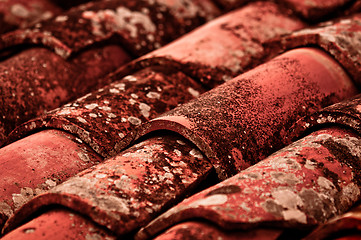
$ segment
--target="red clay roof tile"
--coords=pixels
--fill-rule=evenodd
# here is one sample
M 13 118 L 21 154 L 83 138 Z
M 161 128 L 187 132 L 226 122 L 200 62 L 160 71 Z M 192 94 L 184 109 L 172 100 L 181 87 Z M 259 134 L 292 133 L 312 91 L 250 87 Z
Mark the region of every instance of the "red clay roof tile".
M 187 10 L 184 14 L 179 5 L 179 0 L 174 3 L 158 4 L 157 1 L 148 0 L 140 1 L 127 1 L 111 0 L 92 2 L 71 9 L 65 13 L 47 21 L 40 22 L 32 28 L 22 30 L 18 30 L 1 36 L 0 47 L 1 49 L 27 43 L 42 45 L 52 49 L 59 55 L 65 58 L 95 44 L 103 43 L 114 38 L 116 42 L 124 47 L 128 51 L 136 56 L 140 56 L 165 44 L 171 40 L 184 33 L 205 22 L 206 19 L 210 19 L 218 14 L 217 8 L 212 9 L 208 8 L 202 10 L 199 5 L 191 3 L 192 11 L 189 15 Z
M 298 119 L 331 104 L 355 95 L 357 91 L 346 74 L 335 61 L 319 50 L 305 48 L 288 52 L 233 79 L 219 87 L 213 89 L 198 98 L 144 124 L 139 131 L 140 136 L 155 130 L 165 129 L 177 132 L 196 144 L 212 162 L 222 180 L 252 165 L 290 142 L 289 138 L 294 137 L 287 131 Z
M 119 235 L 123 235 L 138 229 L 146 224 L 162 212 L 164 208 L 172 204 L 196 187 L 211 171 L 212 167 L 199 151 L 190 143 L 179 136 L 164 136 L 151 138 L 133 146 L 119 155 L 85 171 L 57 186 L 48 192 L 40 195 L 24 205 L 16 215 L 7 222 L 6 231 L 16 226 L 24 218 L 45 206 L 55 204 L 64 206 L 91 218 L 95 222 L 111 230 Z
M 117 70 L 117 74 L 123 75 L 131 73 L 136 69 L 143 68 L 150 65 L 162 65 L 171 66 L 179 69 L 195 79 L 200 81 L 210 89 L 224 82 L 257 65 L 262 62 L 263 54 L 263 50 L 262 43 L 275 37 L 306 27 L 304 23 L 298 19 L 284 13 L 276 4 L 269 2 L 262 3 L 256 2 L 222 16 L 198 28 L 194 31 L 167 45 L 144 56 Z
M 58 209 L 53 211 L 47 212 L 31 221 L 18 228 L 17 231 L 12 232 L 1 239 L 23 240 L 25 239 L 29 240 L 48 239 L 72 239 L 83 240 L 96 239 L 113 240 L 117 239 L 115 235 L 110 232 L 110 231 L 100 227 L 90 220 L 85 218 L 77 213 L 64 209 Z
M 327 107 L 308 116 L 302 118 L 292 127 L 292 131 L 293 131 L 297 134 L 302 134 L 313 129 L 318 128 L 329 125 L 339 125 L 348 128 L 352 129 L 357 133 L 361 134 L 361 95 L 357 95 L 349 99 L 335 104 Z
M 360 239 L 361 220 L 360 213 L 360 206 L 358 203 L 356 206 L 346 213 L 342 214 L 343 215 L 336 216 L 324 224 L 318 227 L 310 234 L 304 239 L 306 240 L 319 239 L 323 239 L 330 238 L 333 236 L 338 236 L 339 238 L 344 240 L 349 239 L 349 240 L 354 239 Z M 340 237 L 344 234 L 344 238 Z M 348 234 L 350 237 L 347 237 Z
M 323 17 L 330 17 L 330 16 L 334 17 L 337 12 L 346 8 L 355 1 L 349 0 L 327 0 L 329 1 L 321 0 L 281 0 L 282 3 L 286 4 L 297 13 L 306 19 L 311 21 L 315 21 L 320 20 L 325 18 Z
M 12 140 L 31 135 L 0 149 L 0 162 L 2 174 L 0 209 L 2 221 L 6 220 L 17 207 L 21 209 L 7 222 L 6 232 L 20 225 L 3 239 L 42 238 L 48 233 L 55 238 L 87 238 L 91 237 L 114 238 L 113 234 L 131 239 L 140 227 L 144 227 L 135 237 L 155 236 L 160 230 L 168 230 L 157 239 L 220 237 L 227 239 L 267 239 L 303 237 L 315 227 L 329 222 L 307 237 L 311 239 L 334 233 L 341 239 L 351 239 L 357 236 L 351 232 L 340 232 L 345 225 L 333 225 L 332 216 L 342 214 L 360 198 L 360 96 L 319 110 L 323 107 L 354 95 L 357 91 L 348 76 L 358 85 L 360 74 L 360 15 L 347 16 L 361 10 L 361 1 L 342 0 L 322 1 L 302 1 L 284 0 L 249 3 L 243 0 L 156 0 L 132 1 L 96 1 L 74 8 L 51 20 L 43 22 L 28 30 L 19 30 L 1 36 L 3 64 L 1 74 L 9 79 L 2 82 L 5 114 L 0 124 L 0 141 L 17 125 L 86 92 L 94 92 L 21 126 L 10 136 Z M 130 56 L 139 56 L 177 37 L 220 14 L 218 7 L 224 12 L 239 7 L 233 12 L 220 17 L 165 47 L 146 55 L 115 71 L 108 77 L 100 77 L 126 62 Z M 270 61 L 155 119 L 150 119 L 259 64 L 266 60 Z M 239 172 L 236 176 L 192 196 L 146 226 L 149 222 L 187 196 L 219 181 L 215 169 L 221 178 Z M 303 134 L 311 134 L 259 162 L 258 162 Z M 204 155 L 187 140 L 169 131 L 153 131 L 165 129 L 178 132 L 196 143 Z M 86 1 L 53 1 L 65 7 Z M 71 79 L 91 78 L 90 86 L 81 81 L 72 86 Z M 349 17 L 315 25 L 320 19 L 330 19 L 338 16 Z M 356 211 L 340 218 L 353 217 L 354 230 L 357 226 Z M 139 139 L 127 150 L 119 152 L 134 139 Z M 47 188 L 49 190 L 22 206 L 28 200 Z M 117 155 L 96 166 L 105 156 Z M 296 15 L 313 25 L 309 29 Z M 301 47 L 275 58 L 278 53 Z M 29 48 L 22 43 L 41 44 Z M 57 185 L 82 170 L 77 176 Z M 134 130 L 140 122 L 146 124 Z M 50 77 L 58 80 L 49 84 Z M 257 162 L 253 167 L 239 171 Z M 43 130 L 56 127 L 60 130 Z M 203 218 L 209 222 L 198 222 Z M 187 222 L 177 224 L 182 219 Z
M 259 227 L 271 227 L 281 229 L 293 228 L 306 229 L 324 223 L 332 217 L 343 212 L 352 206 L 360 197 L 359 181 L 360 155 L 361 137 L 351 131 L 339 128 L 326 128 L 326 129 L 315 132 L 279 151 L 257 164 L 222 182 L 185 200 L 156 219 L 137 233 L 136 239 L 146 239 L 179 222 L 196 218 L 205 219 L 219 226 L 225 231 L 240 231 L 253 229 Z M 352 159 L 349 163 L 346 159 Z
M 48 110 L 55 108 L 62 105 L 70 100 L 89 92 L 94 86 L 101 85 L 101 78 L 107 73 L 114 70 L 119 66 L 130 60 L 129 57 L 118 45 L 109 45 L 102 48 L 96 48 L 80 53 L 77 57 L 67 61 L 47 49 L 37 47 L 24 50 L 20 53 L 0 63 L 0 86 L 1 92 L 0 99 L 0 145 L 3 145 L 6 137 L 14 128 L 24 122 L 42 114 Z
M 1 189 L 0 196 L 0 225 L 2 226 L 7 219 L 18 208 L 35 196 L 52 188 L 77 173 L 104 160 L 84 143 L 79 139 L 72 135 L 61 131 L 53 130 L 46 130 L 34 134 L 18 141 L 17 144 L 11 144 L 1 149 L 0 163 L 1 161 L 0 173 L 3 177 L 0 180 Z
M 61 13 L 62 9 L 51 1 L 49 0 L 2 0 L 0 3 L 0 34 L 13 30 L 17 28 L 25 28 L 30 26 L 42 20 L 48 19 L 53 17 Z
M 311 28 L 302 29 L 282 38 L 271 41 L 265 44 L 268 50 L 269 56 L 273 56 L 272 52 L 279 50 L 282 51 L 293 48 L 304 46 L 316 46 L 324 50 L 337 60 L 353 79 L 356 84 L 360 85 L 361 73 L 361 26 L 361 14 L 357 14 L 335 21 L 330 21 Z
M 85 94 L 97 87 L 102 87 L 101 78 L 106 74 L 113 71 L 130 59 L 129 52 L 135 56 L 139 56 L 162 45 L 219 14 L 219 10 L 207 1 L 192 2 L 186 1 L 127 1 L 111 0 L 93 2 L 73 8 L 65 13 L 47 21 L 42 22 L 31 28 L 19 30 L 0 36 L 0 49 L 5 50 L 10 47 L 18 48 L 27 43 L 40 45 L 50 48 L 53 52 L 38 47 L 27 49 L 14 56 L 9 58 L 1 64 L 3 79 L 0 86 L 2 93 L 0 131 L 0 145 L 2 145 L 5 137 L 18 125 L 47 111 Z M 184 11 L 185 7 L 190 7 L 192 12 Z M 74 54 L 69 60 L 61 59 L 57 55 L 67 59 Z
M 54 110 L 38 118 L 33 119 L 22 125 L 12 132 L 9 137 L 12 140 L 16 140 L 33 132 L 46 128 L 54 128 L 68 132 L 78 137 L 92 148 L 98 153 L 104 157 L 115 155 L 121 150 L 128 146 L 131 139 L 127 140 L 125 136 L 133 131 L 135 127 L 181 104 L 189 101 L 205 91 L 202 86 L 181 72 L 170 68 L 166 69 L 160 66 L 146 68 L 112 83 L 100 89 L 62 107 Z
M 234 240 L 276 240 L 281 235 L 281 231 L 277 229 L 266 229 L 268 228 L 261 229 L 257 229 L 253 231 L 240 231 L 236 232 L 232 231 L 222 231 L 216 226 L 208 222 L 186 221 L 188 222 L 181 223 L 169 229 L 162 234 L 154 238 L 156 240 L 176 240 L 191 239 L 196 240 L 211 239 Z

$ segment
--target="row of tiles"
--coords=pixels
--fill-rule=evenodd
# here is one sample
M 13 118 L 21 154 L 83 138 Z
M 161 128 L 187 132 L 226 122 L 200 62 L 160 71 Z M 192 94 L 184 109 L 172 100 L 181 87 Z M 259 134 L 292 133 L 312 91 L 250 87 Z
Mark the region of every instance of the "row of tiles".
M 14 166 L 15 159 L 23 159 L 28 169 L 34 172 L 24 182 L 32 182 L 32 187 L 15 185 L 22 190 L 20 194 L 5 193 L 4 200 L 11 195 L 13 202 L 9 205 L 6 200 L 3 209 L 4 216 L 10 215 L 14 207 L 18 208 L 30 197 L 43 189 L 33 189 L 38 179 L 50 187 L 102 159 L 94 151 L 105 157 L 116 154 L 135 139 L 151 131 L 162 129 L 176 131 L 194 142 L 213 164 L 213 168 L 203 161 L 200 166 L 189 160 L 190 169 L 185 168 L 185 172 L 173 165 L 177 163 L 184 165 L 184 160 L 178 162 L 175 155 L 167 159 L 168 155 L 162 146 L 156 156 L 136 156 L 136 161 L 125 160 L 122 156 L 121 165 L 110 166 L 112 176 L 108 178 L 103 169 L 100 174 L 90 175 L 89 179 L 74 179 L 32 201 L 19 212 L 9 225 L 45 205 L 60 204 L 89 215 L 97 222 L 120 234 L 131 232 L 148 222 L 173 202 L 181 199 L 187 189 L 196 186 L 214 167 L 220 179 L 230 176 L 256 162 L 288 143 L 293 134 L 286 131 L 298 118 L 323 107 L 354 95 L 357 91 L 339 65 L 317 49 L 307 49 L 289 53 L 270 62 L 215 89 L 198 99 L 144 125 L 137 131 L 129 131 L 131 125 L 136 126 L 180 103 L 185 102 L 205 91 L 236 75 L 250 64 L 257 64 L 256 58 L 263 53 L 262 43 L 270 38 L 305 26 L 302 22 L 281 13 L 276 5 L 271 3 L 255 3 L 220 18 L 168 46 L 143 57 L 120 69 L 108 79 L 112 84 L 42 117 L 25 124 L 12 134 L 14 139 L 24 136 L 37 129 L 56 128 L 72 133 L 77 137 L 57 131 L 43 131 L 3 148 L 4 159 L 12 170 L 4 167 L 4 175 L 25 174 L 18 168 L 25 165 L 20 161 Z M 359 18 L 355 16 L 335 24 L 329 23 L 321 28 L 297 32 L 288 37 L 268 43 L 271 50 L 279 53 L 278 47 L 289 48 L 306 45 L 317 45 L 332 54 L 357 82 L 359 71 L 359 64 L 357 51 Z M 66 173 L 57 169 L 53 172 L 38 168 L 49 168 L 43 156 L 54 157 L 54 153 L 58 154 L 57 160 L 63 159 L 60 139 L 64 142 L 76 166 Z M 170 142 L 171 153 L 183 158 L 182 150 L 174 149 L 175 142 L 167 138 L 160 143 L 146 142 L 143 151 L 148 154 L 147 146 L 156 152 L 158 146 Z M 55 140 L 45 144 L 53 145 L 49 152 L 35 148 L 35 140 L 42 140 L 39 133 Z M 225 200 L 225 193 L 236 193 L 236 187 L 231 186 L 215 193 L 209 206 L 216 205 L 220 198 Z M 112 216 L 118 205 L 119 214 L 130 211 L 124 227 L 119 227 L 119 216 Z M 154 192 L 154 185 L 171 193 L 161 191 L 150 199 L 144 198 L 144 194 Z M 170 162 L 161 164 L 163 174 L 153 162 L 156 157 Z M 337 118 L 318 118 L 313 124 L 325 121 L 344 122 Z M 169 167 L 185 178 L 174 184 L 174 173 L 169 171 Z M 233 21 L 238 17 L 238 21 L 252 17 L 248 27 Z M 217 49 L 220 43 L 228 43 L 223 50 L 209 53 L 210 48 Z M 192 147 L 188 154 L 199 159 L 201 155 Z M 10 190 L 14 178 L 9 177 L 5 188 Z M 108 186 L 104 182 L 96 183 L 97 179 L 106 179 L 113 186 Z M 136 162 L 145 159 L 151 164 L 144 169 L 144 164 Z M 32 150 L 19 158 L 16 154 L 28 149 Z M 143 204 L 141 212 L 129 209 Z M 106 126 L 119 116 L 116 125 Z M 127 205 L 112 195 L 128 200 Z M 45 180 L 39 173 L 54 177 Z M 117 131 L 122 123 L 128 129 Z M 307 126 L 312 124 L 307 121 L 297 132 Z M 127 169 L 116 174 L 113 169 Z M 144 172 L 153 179 L 145 180 Z M 123 193 L 129 184 L 130 193 Z M 36 152 L 42 155 L 41 159 L 36 159 Z M 196 47 L 188 49 L 190 41 Z M 206 88 L 193 80 L 200 80 Z M 269 50 L 266 56 L 275 56 Z M 222 29 L 223 39 L 218 39 Z M 149 172 L 150 168 L 155 168 L 155 173 Z M 100 210 L 94 211 L 94 203 Z M 280 135 L 271 142 L 276 133 Z M 53 160 L 52 166 L 60 163 Z M 169 81 L 176 89 L 169 87 Z M 283 215 L 279 211 L 273 215 Z M 231 41 L 236 32 L 237 38 Z M 136 182 L 127 181 L 130 177 Z M 95 188 L 87 189 L 88 184 Z M 225 128 L 229 134 L 224 136 Z M 240 42 L 235 47 L 236 39 Z M 275 76 L 269 77 L 271 71 Z M 122 111 L 113 113 L 114 109 Z M 86 147 L 85 142 L 93 149 Z M 225 31 L 230 33 L 225 37 Z M 153 181 L 159 181 L 157 186 Z
M 0 30 L 0 34 L 19 28 L 27 28 L 43 20 L 49 19 L 60 14 L 65 10 L 90 1 L 86 0 L 66 1 L 52 0 L 33 0 L 29 1 L 19 0 L 3 0 L 0 4 Z M 337 14 L 342 13 L 349 8 L 353 11 L 356 11 L 360 7 L 358 2 L 349 0 L 323 1 L 307 1 L 283 0 L 280 2 L 285 5 L 296 13 L 309 21 L 320 21 L 321 19 L 333 17 Z M 223 10 L 228 10 L 235 9 L 249 2 L 249 0 L 213 0 L 214 5 Z M 192 1 L 182 1 L 183 6 L 189 6 L 185 4 L 192 4 Z M 164 3 L 167 1 L 156 1 L 160 3 Z
M 153 1 L 127 1 L 113 0 L 111 1 L 96 1 L 73 8 L 51 19 L 28 28 L 19 30 L 2 35 L 0 42 L 1 55 L 4 60 L 0 66 L 2 83 L 1 87 L 2 99 L 0 129 L 0 145 L 5 144 L 5 139 L 14 128 L 22 123 L 84 95 L 89 92 L 104 86 L 115 80 L 103 77 L 131 60 L 162 46 L 200 25 L 220 15 L 221 11 L 213 1 L 167 1 L 163 0 Z M 202 39 L 200 32 L 197 37 L 199 51 L 192 56 L 189 49 L 183 49 L 184 53 L 179 51 L 171 55 L 179 66 L 178 59 L 185 58 L 180 63 L 186 64 L 191 77 L 203 79 L 206 74 L 218 75 L 209 84 L 209 89 L 259 64 L 263 55 L 262 43 L 273 37 L 306 27 L 307 23 L 293 17 L 293 11 L 303 13 L 304 18 L 318 11 L 320 16 L 335 14 L 336 9 L 349 9 L 341 13 L 350 14 L 359 10 L 358 1 L 333 1 L 329 3 L 322 2 L 311 4 L 306 1 L 293 2 L 284 0 L 276 9 L 266 10 L 275 15 L 283 15 L 279 19 L 271 18 L 265 21 L 261 12 L 252 17 L 252 11 L 241 16 L 248 19 L 246 24 L 241 26 L 240 21 L 236 23 L 205 29 L 215 31 L 219 28 L 218 34 L 226 34 L 223 39 L 217 39 L 220 35 L 207 33 L 208 39 Z M 41 5 L 46 9 L 46 4 L 37 2 L 27 4 L 15 1 L 11 5 L 5 0 L 2 7 L 5 16 L 31 10 L 18 10 Z M 207 47 L 216 49 L 215 46 L 224 46 L 218 56 L 213 56 L 209 51 L 203 50 Z M 228 10 L 246 2 L 236 1 L 232 4 L 228 1 L 216 3 L 222 6 L 229 5 Z M 153 56 L 151 61 L 161 61 L 169 52 L 159 51 L 157 58 Z M 124 69 L 122 75 L 134 73 L 137 69 L 128 69 L 127 73 Z M 215 60 L 227 62 L 222 66 L 218 66 Z M 279 6 L 292 6 L 292 11 Z M 229 49 L 227 59 L 222 53 Z M 29 44 L 39 46 L 30 48 L 25 47 Z M 153 62 L 149 65 L 165 64 Z M 214 61 L 204 61 L 208 57 Z M 231 20 L 223 19 L 225 24 Z M 143 60 L 141 67 L 146 64 Z M 196 60 L 203 55 L 203 59 Z M 276 23 L 265 22 L 270 20 Z M 215 69 L 223 71 L 211 71 Z M 24 16 L 31 15 L 23 13 Z M 54 15 L 59 11 L 54 11 Z

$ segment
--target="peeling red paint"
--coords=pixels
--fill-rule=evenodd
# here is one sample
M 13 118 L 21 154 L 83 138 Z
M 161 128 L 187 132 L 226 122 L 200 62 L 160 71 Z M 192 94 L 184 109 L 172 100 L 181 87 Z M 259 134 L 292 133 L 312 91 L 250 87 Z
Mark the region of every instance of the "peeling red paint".
M 45 128 L 53 128 L 62 130 L 75 135 L 104 157 L 108 157 L 114 155 L 127 146 L 132 139 L 132 136 L 125 137 L 133 131 L 139 125 L 175 107 L 179 104 L 187 102 L 204 92 L 202 86 L 181 72 L 169 68 L 157 67 L 151 67 L 127 76 L 58 109 L 56 109 L 38 118 L 32 120 L 22 125 L 10 134 L 9 139 L 13 141 L 25 136 L 34 131 L 38 131 Z
M 116 238 L 114 235 L 105 229 L 101 228 L 90 220 L 87 219 L 76 213 L 63 209 L 57 209 L 43 214 L 29 223 L 25 224 L 14 231 L 1 238 L 4 240 L 8 239 L 17 240 L 22 240 L 26 239 L 28 240 L 51 239 L 66 239 L 89 240 L 98 240 L 102 239 L 107 240 L 115 240 Z
M 325 22 L 316 27 L 303 29 L 299 31 L 296 31 L 286 37 L 265 43 L 265 47 L 268 56 L 273 57 L 275 52 L 281 52 L 286 49 L 290 49 L 298 47 L 314 45 L 323 49 L 336 59 L 352 78 L 356 84 L 360 85 L 361 73 L 360 68 L 361 70 L 361 14 L 357 14 L 352 16 L 334 21 Z
M 204 94 L 198 98 L 146 123 L 139 129 L 138 137 L 154 130 L 165 129 L 177 132 L 194 142 L 206 155 L 213 163 L 220 178 L 224 179 L 253 164 L 264 158 L 273 152 L 290 143 L 288 128 L 300 118 L 333 103 L 354 95 L 357 91 L 348 77 L 338 64 L 321 51 L 314 49 L 304 49 L 291 51 L 232 80 Z
M 117 71 L 116 77 L 122 76 L 132 73 L 137 69 L 141 69 L 147 66 L 156 65 L 171 66 L 182 71 L 193 78 L 199 80 L 209 88 L 216 86 L 259 64 L 262 60 L 263 56 L 263 50 L 262 43 L 270 39 L 307 26 L 299 20 L 284 13 L 275 3 L 267 2 L 256 2 L 218 18 L 160 49 L 154 51 L 136 60 Z
M 155 137 L 133 146 L 119 155 L 80 173 L 75 177 L 55 187 L 48 192 L 40 195 L 24 205 L 7 224 L 6 231 L 14 227 L 30 214 L 47 205 L 61 205 L 87 216 L 97 223 L 120 235 L 133 231 L 146 224 L 167 207 L 173 204 L 190 191 L 208 175 L 212 167 L 198 150 L 191 144 L 179 136 L 165 136 L 163 137 Z
M 339 128 L 328 128 L 313 133 L 292 144 L 234 176 L 206 190 L 194 195 L 163 214 L 137 233 L 136 239 L 142 239 L 153 237 L 158 233 L 177 223 L 192 219 L 204 219 L 214 223 L 225 231 L 237 231 L 254 229 L 258 227 L 266 227 L 282 229 L 293 228 L 300 228 L 307 231 L 318 224 L 324 223 L 334 216 L 343 213 L 355 203 L 361 196 L 360 186 L 361 154 L 361 137 L 353 132 Z
M 4 0 L 0 2 L 0 34 L 13 30 L 17 28 L 25 28 L 30 26 L 42 20 L 48 19 L 53 17 L 61 13 L 62 9 L 50 1 L 46 0 Z
M 13 211 L 19 208 L 26 202 L 35 196 L 52 188 L 80 171 L 85 169 L 103 160 L 103 159 L 79 139 L 67 133 L 55 130 L 46 130 L 32 135 L 16 142 L 1 149 L 0 160 L 0 173 L 2 177 L 0 180 L 0 226 L 2 226 L 6 219 L 12 215 Z

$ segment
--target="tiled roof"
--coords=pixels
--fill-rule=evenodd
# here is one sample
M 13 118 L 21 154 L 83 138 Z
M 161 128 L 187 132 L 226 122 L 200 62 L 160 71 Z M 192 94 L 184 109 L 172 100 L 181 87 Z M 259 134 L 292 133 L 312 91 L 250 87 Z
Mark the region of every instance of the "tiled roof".
M 361 237 L 358 202 L 361 196 L 361 107 L 360 98 L 361 28 L 360 1 L 345 0 L 317 1 L 171 0 L 148 0 L 136 1 L 104 0 L 92 1 L 8 0 L 0 2 L 0 94 L 0 145 L 0 222 L 4 239 L 290 239 L 321 239 L 333 238 L 351 239 Z

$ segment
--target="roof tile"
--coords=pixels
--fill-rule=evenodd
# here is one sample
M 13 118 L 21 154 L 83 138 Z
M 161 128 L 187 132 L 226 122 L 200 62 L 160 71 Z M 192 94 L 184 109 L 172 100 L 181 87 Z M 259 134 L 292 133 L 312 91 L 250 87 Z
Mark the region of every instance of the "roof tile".
M 0 34 L 13 30 L 17 28 L 25 28 L 30 26 L 42 20 L 48 19 L 53 17 L 61 13 L 62 9 L 51 1 L 47 0 L 4 0 L 0 2 Z
M 90 146 L 98 153 L 104 157 L 108 157 L 117 154 L 121 150 L 128 146 L 132 138 L 125 138 L 130 132 L 134 131 L 135 127 L 175 107 L 179 104 L 187 102 L 205 91 L 202 86 L 181 72 L 170 68 L 166 69 L 160 66 L 156 67 L 149 67 L 127 76 L 62 107 L 54 110 L 38 118 L 33 119 L 22 125 L 15 130 L 9 135 L 9 139 L 16 140 L 33 132 L 46 128 L 53 128 L 65 131 L 75 135 Z
M 250 166 L 289 143 L 292 135 L 288 130 L 298 119 L 331 104 L 354 95 L 358 92 L 352 85 L 349 78 L 336 63 L 324 53 L 316 49 L 299 49 L 284 54 L 239 76 L 220 86 L 211 90 L 198 98 L 144 124 L 139 131 L 140 136 L 151 131 L 162 129 L 175 131 L 189 139 L 199 147 L 213 163 L 220 178 L 224 179 Z
M 1 163 L 0 174 L 7 177 L 1 178 L 0 183 L 2 190 L 0 193 L 0 225 L 2 226 L 7 219 L 18 208 L 35 196 L 52 188 L 80 171 L 90 167 L 103 160 L 100 156 L 79 139 L 72 135 L 61 131 L 53 130 L 45 130 L 22 139 L 15 144 L 11 144 L 1 149 Z M 7 162 L 12 164 L 5 164 L 2 162 Z
M 325 222 L 332 217 L 343 212 L 352 206 L 361 195 L 359 187 L 360 153 L 361 140 L 360 136 L 348 130 L 337 128 L 326 128 L 326 129 L 315 132 L 279 151 L 260 162 L 232 177 L 185 200 L 153 221 L 136 235 L 136 239 L 146 239 L 177 223 L 196 218 L 209 220 L 225 230 L 240 231 L 252 229 L 259 227 L 271 227 L 281 229 L 293 228 L 306 229 Z
M 0 131 L 0 145 L 4 144 L 4 139 L 16 126 L 49 110 L 60 106 L 69 101 L 81 96 L 98 87 L 102 87 L 102 77 L 131 59 L 129 53 L 138 56 L 159 47 L 219 14 L 219 10 L 208 1 L 153 1 L 149 0 L 139 1 L 127 1 L 111 0 L 109 1 L 96 1 L 73 8 L 63 14 L 49 20 L 41 22 L 30 28 L 17 30 L 0 36 L 0 48 L 6 60 L 0 65 L 2 69 L 2 81 L 0 87 L 2 93 Z M 14 56 L 7 54 L 15 49 L 24 50 Z M 31 48 L 21 49 L 29 46 L 25 44 L 38 45 Z M 192 8 L 191 12 L 183 10 L 188 7 Z M 52 49 L 50 52 L 40 46 Z M 60 59 L 58 55 L 67 59 Z
M 224 82 L 257 65 L 262 62 L 264 49 L 262 43 L 275 37 L 306 27 L 304 23 L 298 19 L 283 13 L 281 9 L 275 4 L 270 2 L 255 2 L 224 15 L 198 28 L 194 31 L 173 42 L 134 61 L 124 67 L 117 70 L 117 75 L 122 75 L 131 73 L 136 69 L 143 68 L 150 65 L 165 65 L 174 67 L 179 69 L 195 79 L 199 80 L 210 89 Z
M 284 50 L 303 46 L 316 46 L 323 49 L 336 59 L 351 76 L 356 84 L 360 85 L 359 80 L 360 82 L 361 54 L 361 44 L 360 40 L 361 36 L 361 14 L 357 14 L 335 21 L 326 22 L 312 28 L 308 28 L 296 31 L 289 35 L 279 39 L 265 43 L 266 47 L 264 48 L 268 49 L 269 56 L 273 56 L 272 52 L 277 50 L 284 51 Z
M 120 0 L 28 1 L 41 3 L 39 15 L 33 16 L 22 4 L 21 0 L 13 0 L 11 9 L 0 3 L 0 13 L 6 13 L 8 27 L 27 27 L 0 36 L 0 70 L 2 99 L 0 129 L 0 145 L 12 129 L 22 123 L 9 137 L 8 142 L 16 141 L 0 149 L 1 179 L 0 184 L 0 225 L 10 217 L 3 232 L 11 231 L 4 239 L 37 239 L 46 237 L 84 239 L 92 237 L 114 239 L 116 235 L 123 238 L 192 239 L 216 238 L 233 239 L 274 239 L 303 238 L 318 226 L 306 239 L 329 237 L 333 234 L 340 239 L 355 239 L 359 221 L 357 208 L 343 215 L 360 197 L 361 95 L 350 98 L 358 92 L 360 65 L 360 1 L 344 0 L 320 1 L 301 1 L 287 0 L 254 2 L 242 0 L 158 0 L 124 1 Z M 32 26 L 34 17 L 42 18 L 46 8 L 59 16 Z M 179 36 L 183 36 L 166 46 L 158 48 Z M 188 34 L 184 34 L 200 24 L 204 25 Z M 122 67 L 124 63 L 135 57 L 141 57 Z M 20 14 L 26 17 L 22 20 L 13 17 Z M 292 141 L 296 142 L 272 154 Z M 221 17 L 203 24 L 222 13 Z M 320 20 L 333 20 L 318 24 Z
M 123 235 L 133 231 L 144 225 L 161 212 L 167 206 L 173 203 L 182 196 L 193 189 L 213 169 L 201 153 L 196 150 L 193 145 L 179 136 L 164 136 L 151 138 L 133 146 L 119 155 L 80 173 L 75 177 L 55 187 L 50 191 L 37 197 L 23 206 L 17 214 L 7 222 L 6 231 L 17 225 L 23 218 L 45 206 L 55 204 L 64 206 L 89 217 L 97 223 L 115 232 L 119 235 Z

